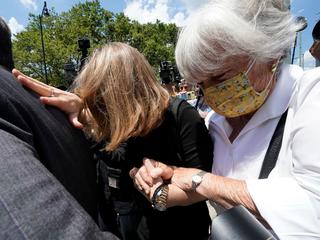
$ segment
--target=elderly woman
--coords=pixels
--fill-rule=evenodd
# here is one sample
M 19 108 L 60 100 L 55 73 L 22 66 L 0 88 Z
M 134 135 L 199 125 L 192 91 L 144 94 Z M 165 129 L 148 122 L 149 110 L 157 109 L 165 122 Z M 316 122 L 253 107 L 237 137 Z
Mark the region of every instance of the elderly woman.
M 180 34 L 176 49 L 176 59 L 180 72 L 187 81 L 198 83 L 204 92 L 205 99 L 215 112 L 208 120 L 210 133 L 214 141 L 214 154 L 212 174 L 195 169 L 170 167 L 151 160 L 144 167 L 131 170 L 131 176 L 135 178 L 136 185 L 141 185 L 147 189 L 154 183 L 150 196 L 154 199 L 165 185 L 154 184 L 161 181 L 160 176 L 164 179 L 171 179 L 165 205 L 169 207 L 179 204 L 185 205 L 198 199 L 208 199 L 217 204 L 227 208 L 242 204 L 267 225 L 281 239 L 320 239 L 320 150 L 319 146 L 320 126 L 320 68 L 305 72 L 300 67 L 285 65 L 283 60 L 294 40 L 295 33 L 300 27 L 295 25 L 287 8 L 281 0 L 214 0 L 193 15 Z M 276 164 L 269 166 L 269 171 L 261 172 L 264 161 L 269 146 L 280 120 L 284 126 L 282 142 L 273 143 L 273 147 L 281 149 L 279 153 L 274 155 Z M 149 181 L 148 177 L 152 176 L 154 181 Z

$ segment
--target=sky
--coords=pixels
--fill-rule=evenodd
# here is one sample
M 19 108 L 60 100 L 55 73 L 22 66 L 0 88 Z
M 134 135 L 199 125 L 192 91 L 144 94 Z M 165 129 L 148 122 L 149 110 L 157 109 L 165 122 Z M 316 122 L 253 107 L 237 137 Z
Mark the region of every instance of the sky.
M 113 12 L 123 12 L 131 19 L 137 20 L 142 23 L 150 22 L 154 22 L 158 19 L 167 23 L 175 23 L 179 26 L 183 26 L 186 20 L 191 13 L 200 6 L 205 4 L 209 0 L 100 0 L 102 6 L 106 9 Z M 295 54 L 296 58 L 295 63 L 299 64 L 299 56 L 301 56 L 301 61 L 306 69 L 315 67 L 315 61 L 308 50 L 313 41 L 311 33 L 314 26 L 320 18 L 320 0 L 291 0 L 291 11 L 294 16 L 303 16 L 307 18 L 308 22 L 308 26 L 301 34 L 298 38 L 298 42 Z M 9 25 L 13 34 L 22 31 L 28 23 L 28 13 L 40 14 L 43 7 L 44 1 L 38 0 L 0 0 L 0 17 L 3 17 Z M 84 0 L 47 0 L 47 5 L 49 9 L 54 8 L 56 12 L 68 11 L 75 3 L 84 2 Z

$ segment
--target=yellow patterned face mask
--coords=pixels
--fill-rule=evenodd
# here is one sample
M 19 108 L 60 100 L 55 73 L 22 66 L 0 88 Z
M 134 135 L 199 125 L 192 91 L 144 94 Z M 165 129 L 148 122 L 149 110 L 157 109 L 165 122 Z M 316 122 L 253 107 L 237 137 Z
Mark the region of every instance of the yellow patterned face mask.
M 265 101 L 270 91 L 270 84 L 272 81 L 270 80 L 266 88 L 262 92 L 258 92 L 254 89 L 247 76 L 254 63 L 253 61 L 248 69 L 245 73 L 241 73 L 230 79 L 224 81 L 218 84 L 204 89 L 204 98 L 206 102 L 215 112 L 228 118 L 232 118 L 248 114 L 253 112 L 259 108 Z M 274 67 L 273 72 L 275 71 L 276 67 Z

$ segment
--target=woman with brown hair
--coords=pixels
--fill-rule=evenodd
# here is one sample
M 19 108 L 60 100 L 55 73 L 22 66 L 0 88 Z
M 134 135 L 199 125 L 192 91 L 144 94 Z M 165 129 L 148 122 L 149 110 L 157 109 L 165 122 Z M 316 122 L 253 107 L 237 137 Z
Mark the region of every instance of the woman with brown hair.
M 174 207 L 165 211 L 165 206 L 159 205 L 157 199 L 152 202 L 153 208 L 146 198 L 135 189 L 129 175 L 130 168 L 141 166 L 144 158 L 151 158 L 166 164 L 188 167 L 200 168 L 207 171 L 211 170 L 212 144 L 205 125 L 195 109 L 184 101 L 171 99 L 168 93 L 157 80 L 151 67 L 141 53 L 135 49 L 123 43 L 110 43 L 95 51 L 85 67 L 75 81 L 74 93 L 62 91 L 39 82 L 22 74 L 16 70 L 13 71 L 22 84 L 39 93 L 42 102 L 59 108 L 67 113 L 75 127 L 83 127 L 90 136 L 98 142 L 107 140 L 106 151 L 116 152 L 120 144 L 126 143 L 124 150 L 116 160 L 109 156 L 103 163 L 121 171 L 119 178 L 106 184 L 114 188 L 112 194 L 117 197 L 117 202 L 126 203 L 131 208 L 125 213 L 117 213 L 126 215 L 135 214 L 138 224 L 129 222 L 134 228 L 123 234 L 123 239 L 207 239 L 210 219 L 205 201 L 190 206 Z M 142 185 L 137 187 L 142 189 Z

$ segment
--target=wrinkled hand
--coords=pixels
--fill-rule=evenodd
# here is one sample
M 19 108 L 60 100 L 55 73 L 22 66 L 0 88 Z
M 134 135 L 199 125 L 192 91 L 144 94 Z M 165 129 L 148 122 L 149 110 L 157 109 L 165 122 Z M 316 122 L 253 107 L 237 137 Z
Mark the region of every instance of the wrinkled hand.
M 136 187 L 139 190 L 150 199 L 152 196 L 154 191 L 164 180 L 168 180 L 172 177 L 173 171 L 173 167 L 168 166 L 160 162 L 145 158 L 143 161 L 143 165 L 139 168 L 134 168 L 130 170 L 130 176 L 133 180 Z
M 171 183 L 175 185 L 179 188 L 187 192 L 188 191 L 192 191 L 192 176 L 198 173 L 201 170 L 194 168 L 184 168 L 180 167 L 174 169 L 172 178 L 171 179 Z
M 319 39 L 318 41 L 316 40 L 310 48 L 309 51 L 313 57 L 319 60 L 320 60 L 320 43 Z
M 69 119 L 73 126 L 77 128 L 81 128 L 84 126 L 79 122 L 78 117 L 80 112 L 83 108 L 83 102 L 80 97 L 75 94 L 65 91 L 59 89 L 48 85 L 25 75 L 19 71 L 13 68 L 12 72 L 14 76 L 18 79 L 21 84 L 35 92 L 41 96 L 40 100 L 42 103 L 56 107 L 68 114 Z

